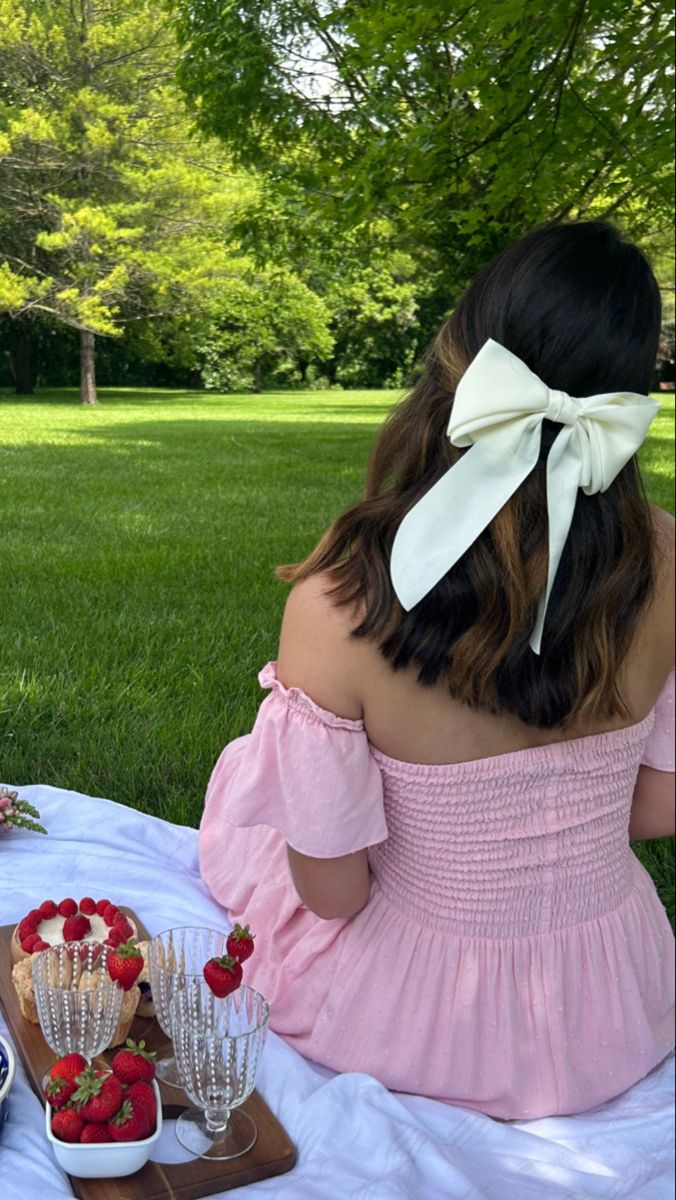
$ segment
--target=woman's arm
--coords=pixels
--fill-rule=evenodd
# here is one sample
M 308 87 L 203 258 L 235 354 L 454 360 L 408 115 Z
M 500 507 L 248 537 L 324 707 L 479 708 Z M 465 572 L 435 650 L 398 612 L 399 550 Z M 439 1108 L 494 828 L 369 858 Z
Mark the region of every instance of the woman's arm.
M 639 770 L 632 803 L 629 828 L 629 841 L 646 840 L 675 835 L 676 825 L 675 776 L 673 772 L 662 771 L 643 764 Z
M 358 693 L 358 671 L 355 664 L 355 651 L 349 641 L 350 624 L 345 610 L 335 608 L 324 594 L 325 579 L 318 574 L 296 585 L 287 600 L 280 637 L 277 674 L 284 687 L 299 687 L 320 706 L 337 715 L 353 720 L 362 718 L 362 708 Z M 337 858 L 325 859 L 309 857 L 287 846 L 289 865 L 293 883 L 302 902 L 321 919 L 349 918 L 359 912 L 369 901 L 370 875 L 366 848 Z
M 312 858 L 299 853 L 287 845 L 288 860 L 294 886 L 302 902 L 319 917 L 326 920 L 352 917 L 364 908 L 368 901 L 370 890 L 370 876 L 366 849 L 337 858 L 329 859 Z

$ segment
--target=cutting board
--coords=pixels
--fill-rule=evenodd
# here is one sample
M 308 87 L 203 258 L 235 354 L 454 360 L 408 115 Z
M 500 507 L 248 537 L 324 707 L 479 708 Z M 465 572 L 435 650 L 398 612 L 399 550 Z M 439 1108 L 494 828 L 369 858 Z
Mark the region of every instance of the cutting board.
M 296 1160 L 296 1150 L 282 1126 L 255 1090 L 241 1108 L 255 1120 L 258 1131 L 256 1143 L 250 1151 L 238 1158 L 221 1162 L 212 1162 L 199 1158 L 183 1163 L 148 1162 L 141 1170 L 130 1176 L 96 1180 L 69 1177 L 75 1194 L 83 1200 L 198 1200 L 211 1194 L 240 1187 L 291 1170 Z M 44 1039 L 39 1025 L 30 1023 L 22 1016 L 17 995 L 11 980 L 10 942 L 14 926 L 0 927 L 0 1001 L 11 1037 L 34 1090 L 43 1104 L 42 1079 L 57 1058 Z M 129 1035 L 136 1040 L 145 1039 L 147 1048 L 158 1051 L 170 1041 L 154 1018 L 135 1018 Z M 184 1092 L 159 1081 L 164 1120 L 173 1120 L 191 1104 Z M 146 940 L 149 936 L 133 911 L 122 906 L 122 911 L 131 916 L 137 927 L 139 940 Z M 115 1052 L 108 1052 L 99 1058 L 108 1062 Z

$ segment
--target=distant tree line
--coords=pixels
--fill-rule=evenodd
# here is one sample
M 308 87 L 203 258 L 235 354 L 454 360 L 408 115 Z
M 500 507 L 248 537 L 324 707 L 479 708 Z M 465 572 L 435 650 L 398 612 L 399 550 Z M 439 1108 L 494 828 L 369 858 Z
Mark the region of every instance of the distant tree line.
M 571 0 L 552 6 L 541 0 L 488 0 L 461 8 L 439 0 L 416 6 L 405 0 L 298 4 L 291 0 L 248 0 L 246 5 L 205 0 L 0 0 L 0 385 L 29 395 L 38 386 L 79 386 L 82 403 L 96 403 L 98 384 L 259 390 L 265 387 L 400 386 L 409 380 L 426 345 L 473 273 L 503 246 L 542 222 L 601 216 L 614 220 L 649 252 L 665 292 L 665 325 L 654 385 L 673 383 L 673 250 L 672 246 L 671 13 L 661 1 L 627 5 L 620 0 Z

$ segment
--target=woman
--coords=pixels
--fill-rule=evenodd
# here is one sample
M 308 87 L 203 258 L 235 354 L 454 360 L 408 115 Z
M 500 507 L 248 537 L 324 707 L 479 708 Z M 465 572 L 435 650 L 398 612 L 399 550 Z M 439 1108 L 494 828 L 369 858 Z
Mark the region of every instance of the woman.
M 372 454 L 365 499 L 340 516 L 304 563 L 277 572 L 294 586 L 286 605 L 277 658 L 258 677 L 272 692 L 261 705 L 253 731 L 226 746 L 211 776 L 200 833 L 201 875 L 233 921 L 248 922 L 258 938 L 246 979 L 271 1000 L 271 1026 L 303 1054 L 338 1071 L 368 1071 L 392 1089 L 424 1094 L 510 1120 L 587 1110 L 626 1089 L 660 1062 L 674 1046 L 674 938 L 664 907 L 628 842 L 673 833 L 673 520 L 645 500 L 635 456 L 657 407 L 647 398 L 660 332 L 660 292 L 644 255 L 603 221 L 541 227 L 501 253 L 476 276 L 433 342 L 418 384 L 385 423 Z

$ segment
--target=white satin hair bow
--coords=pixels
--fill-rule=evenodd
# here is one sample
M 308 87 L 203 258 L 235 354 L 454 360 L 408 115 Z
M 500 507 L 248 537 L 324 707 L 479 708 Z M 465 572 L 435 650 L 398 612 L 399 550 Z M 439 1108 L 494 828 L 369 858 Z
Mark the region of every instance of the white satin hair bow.
M 606 490 L 641 444 L 660 405 L 648 397 L 632 392 L 613 392 L 578 398 L 548 387 L 518 357 L 492 339 L 488 339 L 467 369 L 456 390 L 447 432 L 453 445 L 470 448 L 408 512 L 396 532 L 389 567 L 394 590 L 406 611 L 419 602 L 463 555 L 533 469 L 539 457 L 542 421 L 546 418 L 563 425 L 550 450 L 546 465 L 549 556 L 547 584 L 539 600 L 536 622 L 529 642 L 533 651 L 539 654 L 548 601 L 573 517 L 578 487 L 588 495 Z

